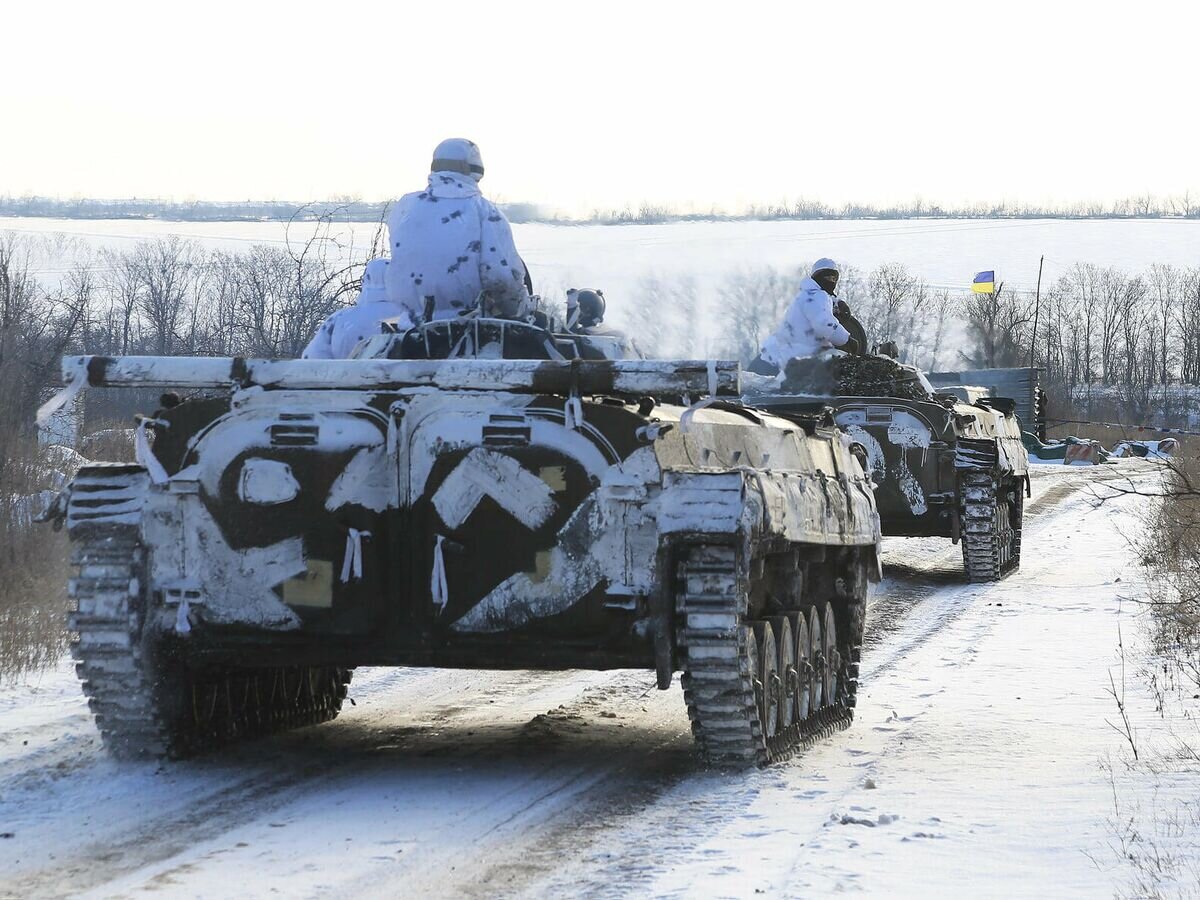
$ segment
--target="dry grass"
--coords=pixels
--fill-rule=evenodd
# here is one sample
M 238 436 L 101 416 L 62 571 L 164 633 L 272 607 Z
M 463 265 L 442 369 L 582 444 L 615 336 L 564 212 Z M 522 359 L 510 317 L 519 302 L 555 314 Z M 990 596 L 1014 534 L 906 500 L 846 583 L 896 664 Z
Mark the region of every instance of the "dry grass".
M 1163 474 L 1163 493 L 1167 494 L 1158 505 L 1148 530 L 1139 547 L 1143 562 L 1151 578 L 1150 602 L 1152 606 L 1156 647 L 1200 690 L 1200 458 L 1184 453 L 1173 458 Z
M 0 468 L 0 683 L 54 663 L 66 648 L 67 574 L 67 542 L 65 534 L 54 532 L 49 526 L 32 522 L 32 516 L 41 509 L 39 493 L 57 488 L 62 478 L 53 474 L 63 460 L 27 441 L 8 442 L 7 457 Z
M 0 536 L 4 544 L 4 558 L 0 570 L 0 684 L 15 677 L 53 665 L 67 647 L 66 616 L 68 605 L 66 593 L 66 536 L 51 533 L 47 526 L 35 526 L 36 531 L 27 529 L 14 535 L 11 531 Z
M 1190 447 L 1164 468 L 1163 484 L 1144 490 L 1162 497 L 1148 507 L 1145 532 L 1134 542 L 1147 576 L 1147 589 L 1138 600 L 1148 610 L 1150 652 L 1140 669 L 1143 681 L 1149 688 L 1163 722 L 1151 747 L 1109 767 L 1114 807 L 1110 819 L 1111 847 L 1117 859 L 1115 896 L 1133 898 L 1200 897 L 1200 803 L 1192 786 L 1200 770 L 1200 736 L 1195 716 L 1196 702 L 1200 697 L 1200 459 Z
M 67 648 L 66 616 L 70 606 L 67 596 L 69 546 L 65 532 L 54 532 L 50 525 L 31 521 L 51 492 L 60 489 L 74 473 L 78 459 L 58 448 L 44 448 L 29 440 L 12 437 L 0 442 L 4 454 L 0 461 L 0 684 L 54 664 Z M 97 422 L 93 430 L 80 441 L 84 456 L 91 460 L 128 461 L 134 458 L 133 433 L 125 421 Z
M 135 457 L 134 443 L 136 431 L 123 423 L 106 424 L 84 437 L 81 443 L 81 451 L 89 460 L 98 461 L 123 462 L 132 461 Z

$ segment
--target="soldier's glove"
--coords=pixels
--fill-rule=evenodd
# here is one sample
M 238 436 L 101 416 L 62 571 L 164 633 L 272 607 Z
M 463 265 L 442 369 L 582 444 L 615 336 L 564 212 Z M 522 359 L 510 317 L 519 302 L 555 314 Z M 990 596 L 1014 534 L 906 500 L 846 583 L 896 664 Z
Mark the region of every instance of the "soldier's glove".
M 852 336 L 839 348 L 850 355 L 859 355 L 860 347 L 857 341 Z
M 843 317 L 851 315 L 851 311 L 849 306 L 844 300 L 837 300 L 834 308 L 835 310 L 835 314 L 839 317 Z

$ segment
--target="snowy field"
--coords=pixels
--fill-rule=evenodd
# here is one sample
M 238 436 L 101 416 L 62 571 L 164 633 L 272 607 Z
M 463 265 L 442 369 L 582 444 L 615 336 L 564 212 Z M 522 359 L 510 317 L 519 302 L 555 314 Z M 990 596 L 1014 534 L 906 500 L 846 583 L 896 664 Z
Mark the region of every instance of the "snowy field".
M 1027 513 L 1023 568 L 997 585 L 965 585 L 957 549 L 940 540 L 887 540 L 884 583 L 872 594 L 858 716 L 854 724 L 776 769 L 743 773 L 705 771 L 695 762 L 680 690 L 657 692 L 650 672 L 550 673 L 359 669 L 346 710 L 336 722 L 268 739 L 190 763 L 121 765 L 106 758 L 68 666 L 0 694 L 0 896 L 364 896 L 813 897 L 842 892 L 874 896 L 1110 897 L 1122 873 L 1109 841 L 1115 796 L 1152 787 L 1116 785 L 1108 772 L 1129 746 L 1107 722 L 1116 718 L 1108 674 L 1117 669 L 1118 625 L 1135 632 L 1136 619 L 1122 599 L 1138 595 L 1140 575 L 1126 538 L 1143 527 L 1136 497 L 1095 505 L 1092 486 L 1125 473 L 1149 482 L 1154 465 L 1134 462 L 1101 469 L 1037 467 Z M 1135 724 L 1156 720 L 1153 702 L 1131 684 L 1126 699 Z
M 789 221 L 695 222 L 655 225 L 593 226 L 514 225 L 516 244 L 529 264 L 538 289 L 546 294 L 573 286 L 601 286 L 615 303 L 644 276 L 671 278 L 690 273 L 701 283 L 736 271 L 769 265 L 785 269 L 826 255 L 866 271 L 884 263 L 900 263 L 932 285 L 966 291 L 976 270 L 995 269 L 1011 288 L 1034 290 L 1040 254 L 1046 256 L 1045 279 L 1053 280 L 1078 261 L 1138 271 L 1155 263 L 1200 266 L 1200 220 L 947 220 L 925 219 L 894 221 Z M 188 223 L 157 221 L 0 218 L 0 230 L 41 237 L 76 236 L 92 247 L 124 248 L 139 240 L 177 235 L 217 249 L 238 250 L 255 243 L 284 244 L 288 233 L 284 223 Z M 376 227 L 359 222 L 336 232 L 346 252 L 361 255 L 370 248 Z M 62 259 L 43 258 L 37 270 L 51 280 L 66 269 Z M 300 224 L 290 231 L 293 242 L 302 242 L 313 230 Z

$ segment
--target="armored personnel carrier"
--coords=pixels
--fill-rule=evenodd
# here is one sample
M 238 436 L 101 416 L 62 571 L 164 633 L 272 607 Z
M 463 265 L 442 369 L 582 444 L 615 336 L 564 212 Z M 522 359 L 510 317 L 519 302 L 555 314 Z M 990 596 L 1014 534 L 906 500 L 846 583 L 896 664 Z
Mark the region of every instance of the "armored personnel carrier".
M 431 323 L 413 332 L 371 338 L 350 361 L 78 357 L 64 360 L 67 389 L 149 387 L 164 390 L 160 408 L 140 420 L 137 461 L 85 467 L 60 497 L 53 513 L 69 532 L 78 573 L 71 583 L 77 667 L 106 746 L 118 756 L 187 755 L 243 737 L 332 719 L 340 709 L 355 665 L 406 665 L 505 669 L 652 668 L 664 690 L 679 670 L 697 744 L 713 763 L 762 764 L 781 758 L 821 733 L 849 723 L 855 702 L 868 582 L 879 578 L 879 524 L 869 479 L 822 407 L 797 405 L 778 416 L 743 406 L 736 363 L 610 359 L 585 337 L 552 334 L 528 323 L 477 319 Z
M 936 394 L 919 371 L 885 356 L 850 356 L 829 350 L 820 357 L 792 360 L 780 381 L 765 382 L 746 400 L 778 414 L 815 401 L 833 405 L 837 424 L 857 446 L 876 485 L 875 494 L 884 535 L 941 536 L 961 544 L 965 570 L 970 582 L 998 581 L 1019 566 L 1024 496 L 1028 493 L 1028 461 L 1013 400 L 985 397 L 970 405 L 948 394 Z

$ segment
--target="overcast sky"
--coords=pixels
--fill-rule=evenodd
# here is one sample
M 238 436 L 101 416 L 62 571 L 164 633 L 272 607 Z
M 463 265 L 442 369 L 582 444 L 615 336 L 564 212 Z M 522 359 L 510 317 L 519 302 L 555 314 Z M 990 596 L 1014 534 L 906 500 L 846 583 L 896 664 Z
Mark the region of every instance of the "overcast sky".
M 0 194 L 227 199 L 389 198 L 423 184 L 431 150 L 442 137 L 465 136 L 480 144 L 487 169 L 484 190 L 496 199 L 535 201 L 574 212 L 649 202 L 704 209 L 802 196 L 836 202 L 1023 200 L 1043 203 L 1200 191 L 1197 49 L 1200 3 L 1013 2 L 718 2 L 498 2 L 399 0 L 388 2 L 45 2 L 6 0 L 0 69 Z

